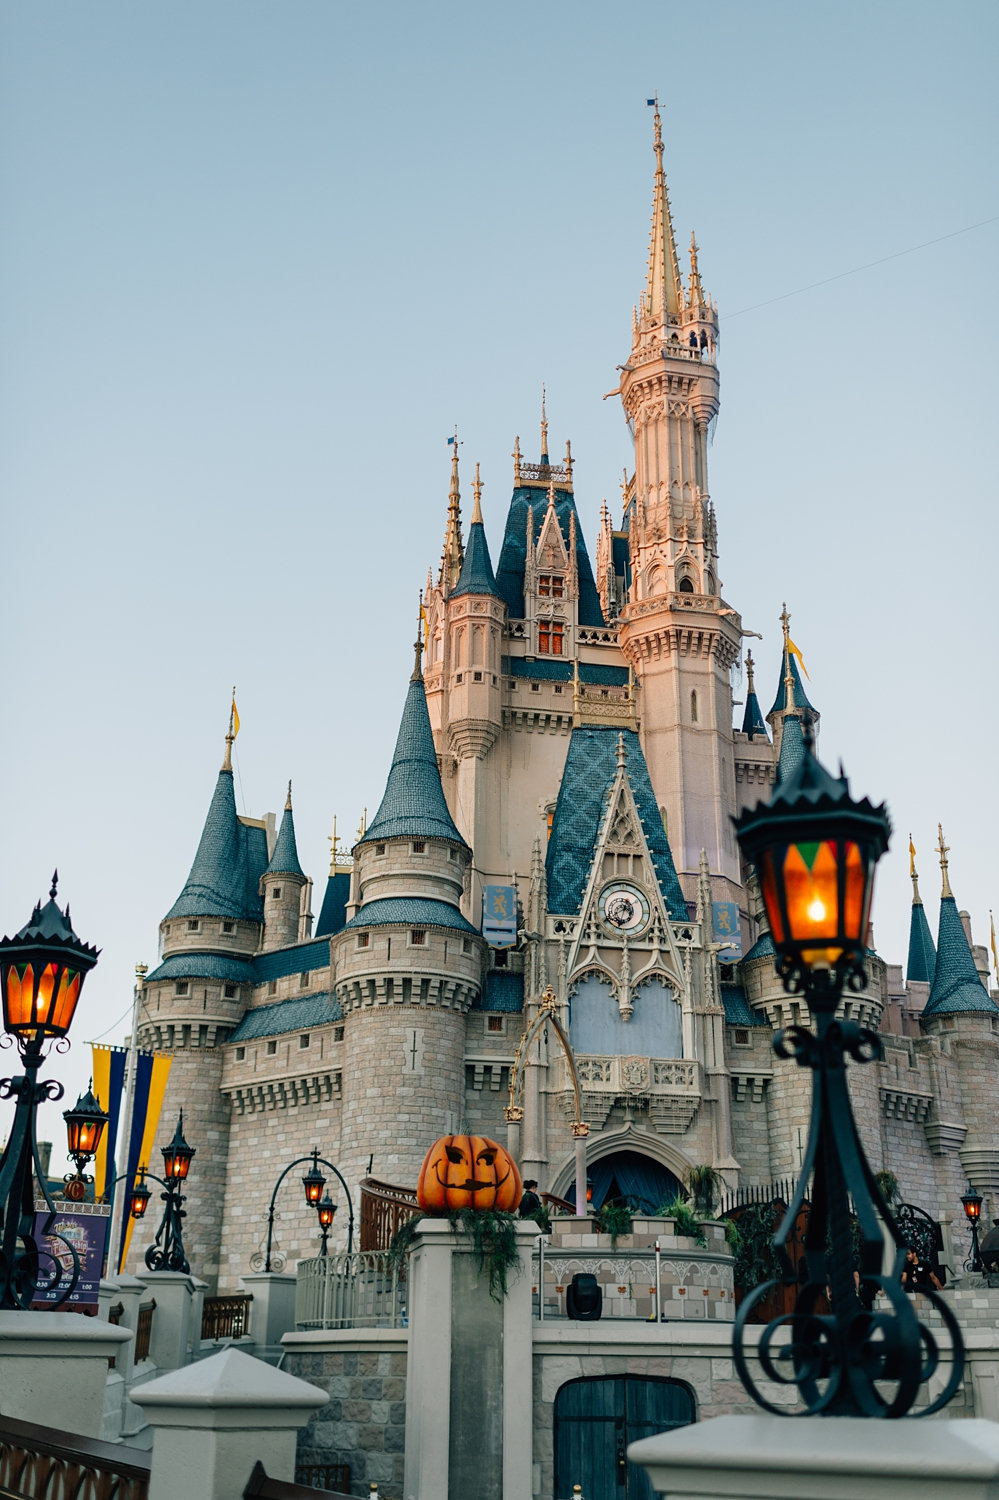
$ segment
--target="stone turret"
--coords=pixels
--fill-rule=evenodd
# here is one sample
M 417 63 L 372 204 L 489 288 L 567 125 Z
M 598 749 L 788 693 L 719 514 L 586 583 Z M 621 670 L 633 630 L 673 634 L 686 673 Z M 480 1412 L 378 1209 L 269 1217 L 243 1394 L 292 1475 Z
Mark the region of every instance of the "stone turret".
M 182 891 L 160 925 L 162 961 L 145 980 L 137 1041 L 142 1048 L 172 1053 L 173 1060 L 156 1143 L 164 1139 L 168 1123 L 182 1107 L 189 1141 L 199 1152 L 186 1184 L 185 1246 L 193 1272 L 214 1287 L 218 1275 L 221 1223 L 219 1205 L 225 1193 L 230 1107 L 221 1093 L 222 1044 L 245 1014 L 253 983 L 252 956 L 259 949 L 263 923 L 262 877 L 268 865 L 268 822 L 239 817 L 236 810 L 231 761 L 232 730 L 192 867 Z M 158 1225 L 157 1215 L 136 1225 L 130 1252 L 130 1270 L 142 1265 L 142 1254 Z M 158 1156 L 149 1164 L 157 1171 Z
M 259 881 L 265 925 L 262 946 L 264 952 L 305 940 L 311 935 L 311 913 L 308 909 L 311 884 L 302 869 L 298 857 L 292 809 L 291 786 L 289 782 L 286 802 L 278 837 L 267 868 Z
M 450 815 L 442 788 L 425 696 L 419 644 L 385 792 L 377 814 L 354 848 L 354 914 L 333 940 L 336 996 L 345 1017 L 345 1043 L 350 1065 L 344 1074 L 343 1118 L 351 1122 L 340 1153 L 349 1182 L 361 1180 L 370 1159 L 375 1177 L 412 1187 L 432 1136 L 458 1127 L 463 1112 L 465 1014 L 480 994 L 483 942 L 459 909 L 472 854 Z

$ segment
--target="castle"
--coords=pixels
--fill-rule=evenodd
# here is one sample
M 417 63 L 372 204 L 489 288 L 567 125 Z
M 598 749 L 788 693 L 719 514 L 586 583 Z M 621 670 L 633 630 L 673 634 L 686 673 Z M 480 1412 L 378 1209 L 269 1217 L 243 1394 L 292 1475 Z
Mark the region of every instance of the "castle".
M 311 882 L 299 864 L 290 789 L 280 825 L 236 814 L 230 736 L 190 875 L 161 925 L 161 962 L 144 980 L 138 1043 L 174 1054 L 165 1117 L 179 1104 L 197 1160 L 188 1180 L 186 1246 L 194 1272 L 222 1290 L 233 1288 L 260 1249 L 271 1190 L 283 1166 L 318 1146 L 355 1190 L 365 1176 L 413 1186 L 430 1140 L 463 1127 L 505 1140 L 504 1108 L 517 1045 L 549 985 L 573 1045 L 588 1125 L 587 1167 L 596 1203 L 621 1192 L 653 1212 L 691 1165 L 713 1164 L 733 1188 L 796 1174 L 806 1136 L 811 1080 L 771 1051 L 774 1029 L 808 1020 L 780 983 L 752 874 L 741 866 L 732 815 L 763 798 L 802 756 L 804 720 L 818 721 L 804 688 L 786 614 L 774 705 L 764 717 L 749 656 L 740 727 L 733 727 L 732 675 L 742 661 L 741 615 L 723 599 L 716 518 L 707 480 L 708 433 L 719 406 L 716 306 L 703 289 L 693 238 L 686 281 L 677 256 L 656 107 L 653 218 L 647 275 L 618 389 L 635 447 L 619 523 L 603 507 L 592 566 L 576 504 L 571 445 L 553 462 L 543 410 L 538 461 L 528 461 L 515 443 L 512 498 L 495 566 L 480 512 L 478 470 L 468 534 L 463 528 L 456 442 L 440 571 L 426 580 L 418 642 L 389 776 L 378 811 L 347 856 L 336 848 L 315 921 Z M 935 944 L 915 880 L 907 971 L 870 952 L 868 989 L 844 1001 L 848 1013 L 884 1036 L 885 1060 L 850 1074 L 856 1111 L 873 1166 L 894 1171 L 904 1196 L 933 1214 L 952 1213 L 968 1180 L 999 1207 L 999 1136 L 993 1103 L 999 1053 L 999 1006 L 989 992 L 989 964 L 951 894 L 942 835 L 943 892 Z M 540 1041 L 525 1060 L 520 1166 L 546 1190 L 568 1197 L 574 1173 L 573 1092 L 564 1058 Z M 316 1253 L 316 1230 L 293 1181 L 278 1207 L 277 1246 L 288 1263 Z M 137 1224 L 131 1257 L 142 1254 L 150 1229 Z M 342 1197 L 333 1242 L 346 1242 Z

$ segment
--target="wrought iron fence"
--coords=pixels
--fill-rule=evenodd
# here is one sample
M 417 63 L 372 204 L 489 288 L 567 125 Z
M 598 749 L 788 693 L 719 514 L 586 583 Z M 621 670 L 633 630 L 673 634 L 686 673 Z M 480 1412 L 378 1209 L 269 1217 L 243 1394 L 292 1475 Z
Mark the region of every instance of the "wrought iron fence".
M 239 1338 L 246 1334 L 249 1321 L 249 1305 L 252 1300 L 252 1295 L 239 1294 L 206 1298 L 203 1306 L 201 1340 L 220 1340 L 226 1338 Z
M 136 1364 L 149 1358 L 154 1313 L 156 1308 L 156 1302 L 154 1298 L 149 1302 L 140 1305 L 135 1336 L 134 1359 Z
M 243 1500 L 308 1500 L 321 1492 L 310 1486 L 279 1480 L 268 1475 L 258 1460 L 243 1491 Z M 349 1494 L 339 1491 L 325 1491 L 331 1500 L 353 1500 Z M 370 1500 L 378 1500 L 377 1487 L 373 1485 Z
M 391 1260 L 386 1251 L 366 1252 L 362 1251 L 299 1261 L 297 1271 L 295 1321 L 297 1330 L 341 1328 L 396 1328 L 406 1326 L 406 1292 L 405 1267 Z
M 54 1430 L 4 1416 L 0 1420 L 0 1494 L 28 1500 L 43 1496 L 48 1500 L 130 1500 L 147 1500 L 151 1456 L 146 1452 Z
M 360 1184 L 360 1251 L 387 1251 L 398 1228 L 418 1211 L 418 1207 L 415 1189 L 386 1184 L 369 1177 Z

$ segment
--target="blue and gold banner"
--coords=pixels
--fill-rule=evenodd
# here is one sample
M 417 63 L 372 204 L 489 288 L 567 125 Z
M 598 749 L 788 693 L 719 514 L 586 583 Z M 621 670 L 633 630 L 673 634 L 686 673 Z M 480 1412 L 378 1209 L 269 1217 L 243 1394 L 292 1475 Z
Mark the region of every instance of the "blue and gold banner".
M 721 963 L 736 963 L 742 956 L 742 946 L 741 925 L 738 906 L 736 902 L 712 902 L 712 918 L 713 942 L 724 945 L 717 955 Z
M 108 1183 L 113 1180 L 116 1170 L 117 1144 L 126 1073 L 127 1048 L 114 1047 L 92 1044 L 93 1089 L 95 1096 L 108 1114 L 108 1123 L 102 1137 L 94 1163 L 95 1197 L 99 1201 L 104 1197 Z
M 517 939 L 517 895 L 516 886 L 491 884 L 483 887 L 483 904 L 482 937 L 492 947 L 501 949 L 515 946 Z
M 135 1085 L 132 1109 L 132 1124 L 128 1148 L 125 1189 L 132 1190 L 140 1165 L 149 1166 L 160 1118 L 164 1096 L 172 1062 L 172 1056 L 140 1052 L 137 1056 Z M 125 1220 L 125 1228 L 117 1270 L 121 1270 L 126 1260 L 134 1221 L 129 1214 Z

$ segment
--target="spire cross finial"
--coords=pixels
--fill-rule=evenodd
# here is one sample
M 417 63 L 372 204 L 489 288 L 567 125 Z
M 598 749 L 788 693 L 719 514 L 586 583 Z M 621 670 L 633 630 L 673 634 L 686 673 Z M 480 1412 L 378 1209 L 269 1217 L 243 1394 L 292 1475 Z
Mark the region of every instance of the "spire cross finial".
M 568 438 L 566 441 L 566 458 L 565 462 L 568 482 L 571 488 L 572 477 L 573 461 L 571 449 L 571 442 Z
M 49 896 L 49 900 L 55 900 L 57 894 L 58 876 L 58 869 L 56 868 L 53 872 Z
M 481 492 L 483 487 L 480 478 L 480 465 L 476 461 L 473 485 L 474 504 L 471 524 L 482 524 L 483 520 L 481 510 Z
M 234 724 L 236 712 L 235 697 L 235 685 L 233 685 L 228 726 L 228 731 L 225 737 L 225 743 L 226 747 L 223 761 L 222 770 L 231 772 L 232 768 L 231 752 L 235 736 Z
M 549 507 L 554 507 L 555 503 L 554 482 L 550 480 L 548 488 L 548 503 Z
M 918 886 L 918 876 L 915 864 L 915 848 L 913 842 L 911 832 L 909 838 L 910 872 L 910 876 L 913 886 L 913 905 L 922 905 L 921 899 Z
M 336 862 L 338 847 L 337 822 L 337 817 L 334 813 L 332 834 L 327 838 L 331 845 L 330 876 L 336 875 Z
M 519 438 L 519 434 L 515 438 L 515 447 L 512 456 L 514 460 L 514 482 L 515 486 L 519 486 L 521 482 L 521 456 Z
M 751 694 L 755 691 L 754 684 L 754 661 L 751 650 L 747 652 L 746 660 L 747 676 L 748 685 L 747 692 Z
M 790 616 L 786 608 L 786 602 L 783 602 L 780 620 L 783 634 L 784 650 L 784 664 L 785 712 L 797 706 L 795 702 L 794 680 L 791 667 L 791 658 L 789 628 Z
M 617 769 L 622 772 L 625 770 L 625 761 L 626 753 L 623 732 L 619 731 L 616 749 L 616 757 Z
M 417 626 L 417 637 L 414 643 L 415 659 L 411 681 L 417 681 L 422 680 L 422 664 L 424 613 L 423 602 L 423 590 L 421 589 L 419 595 L 419 604 Z
M 949 881 L 947 855 L 950 847 L 945 844 L 942 825 L 938 823 L 938 846 L 942 876 L 942 898 L 953 898 L 953 893 Z
M 290 778 L 288 782 L 285 810 L 289 812 L 292 808 L 292 782 Z
M 548 458 L 548 424 L 546 412 L 546 389 L 543 383 L 542 388 L 541 419 L 541 460 L 543 464 Z

